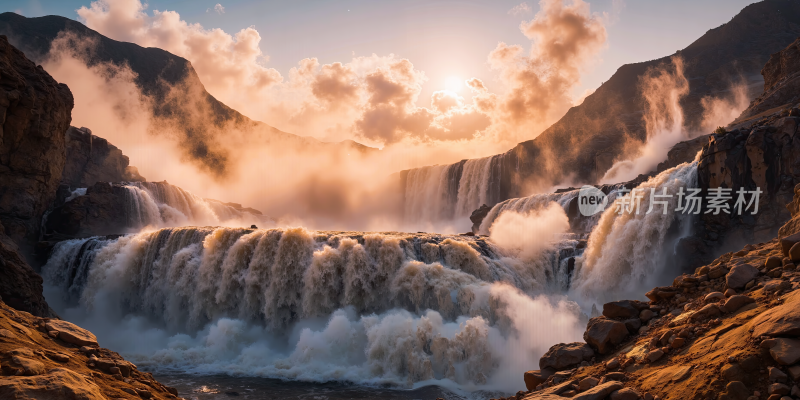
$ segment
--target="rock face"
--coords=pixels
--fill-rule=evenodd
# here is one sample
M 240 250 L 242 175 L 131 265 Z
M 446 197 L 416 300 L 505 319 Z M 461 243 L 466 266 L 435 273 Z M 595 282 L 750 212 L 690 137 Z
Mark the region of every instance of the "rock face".
M 126 206 L 127 190 L 118 184 L 112 185 L 104 182 L 100 182 L 88 188 L 85 195 L 77 197 L 52 211 L 49 215 L 46 223 L 45 230 L 48 237 L 61 238 L 83 237 L 124 233 L 130 228 Z
M 145 181 L 144 177 L 140 176 L 136 167 L 129 166 L 129 158 L 123 154 L 121 150 L 104 139 L 93 135 L 90 129 L 84 128 L 69 127 L 66 136 L 66 161 L 62 176 L 61 183 L 72 189 L 81 188 L 87 188 L 99 182 Z
M 764 93 L 754 100 L 750 107 L 739 117 L 737 121 L 745 121 L 746 119 L 776 108 L 784 108 L 800 102 L 800 38 L 779 52 L 772 54 L 761 72 L 764 78 Z
M 0 298 L 9 305 L 19 310 L 25 311 L 37 316 L 47 317 L 53 314 L 45 300 L 42 294 L 42 288 L 43 279 L 27 263 L 18 250 L 17 246 L 9 237 L 4 234 L 2 225 L 0 225 Z
M 43 375 L 32 377 L 0 377 L 0 397 L 12 399 L 54 399 L 63 398 L 87 400 L 107 400 L 100 388 L 88 377 L 63 368 L 56 368 Z
M 6 233 L 27 253 L 38 238 L 42 216 L 54 200 L 65 162 L 65 134 L 70 124 L 73 105 L 73 97 L 68 87 L 55 81 L 47 72 L 26 58 L 22 52 L 11 46 L 5 36 L 0 36 L 0 139 L 0 222 L 4 225 Z
M 80 346 L 98 346 L 97 339 L 94 334 L 69 322 L 61 320 L 52 320 L 44 324 L 48 332 L 57 332 L 57 337 L 65 342 Z

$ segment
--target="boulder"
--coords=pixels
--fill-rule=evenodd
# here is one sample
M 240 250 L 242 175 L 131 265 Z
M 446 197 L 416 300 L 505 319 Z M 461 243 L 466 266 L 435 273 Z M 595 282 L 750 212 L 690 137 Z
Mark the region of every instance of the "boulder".
M 782 305 L 767 310 L 754 318 L 751 322 L 753 329 L 752 337 L 768 336 L 772 337 L 787 336 L 800 336 L 800 292 L 795 292 L 786 299 Z
M 788 258 L 792 260 L 791 261 L 795 262 L 800 261 L 800 247 L 796 242 L 790 249 L 788 254 Z
M 651 351 L 647 354 L 647 359 L 651 362 L 655 362 L 662 358 L 665 353 L 661 350 L 660 349 L 656 349 Z
M 66 321 L 53 319 L 46 323 L 46 327 L 48 331 L 58 331 L 58 338 L 65 342 L 81 346 L 98 346 L 97 340 L 96 336 L 87 330 L 81 328 L 76 325 Z
M 768 392 L 771 396 L 776 394 L 781 395 L 781 396 L 790 394 L 791 389 L 790 388 L 790 387 L 784 384 L 780 383 L 773 383 L 768 386 Z
M 735 289 L 740 289 L 745 287 L 747 283 L 756 278 L 759 274 L 759 270 L 756 268 L 748 264 L 741 264 L 734 266 L 726 276 L 726 283 L 728 287 Z
M 598 385 L 600 380 L 594 377 L 587 377 L 580 381 L 578 387 L 580 392 L 584 392 Z
M 471 222 L 473 222 L 472 228 L 472 232 L 477 234 L 482 223 L 485 217 L 488 215 L 492 208 L 485 204 L 483 204 L 477 209 L 472 212 L 469 218 Z
M 607 319 L 603 317 L 591 318 L 583 335 L 585 342 L 601 354 L 607 354 L 617 345 L 621 343 L 628 335 L 628 330 L 624 323 L 617 321 Z
M 16 244 L 9 237 L 4 234 L 4 227 L 0 223 L 0 297 L 8 305 L 19 310 L 41 317 L 49 317 L 54 316 L 43 295 L 43 279 L 25 260 Z
M 655 314 L 652 310 L 648 309 L 647 309 L 640 311 L 639 317 L 641 321 L 646 323 L 647 322 L 655 316 Z
M 773 367 L 768 367 L 768 376 L 770 381 L 773 382 L 786 382 L 786 381 L 788 377 L 784 372 L 777 368 Z
M 771 256 L 766 259 L 764 265 L 765 270 L 769 271 L 770 270 L 775 268 L 779 268 L 783 266 L 782 258 L 775 256 Z
M 553 375 L 556 371 L 549 369 L 543 370 L 534 370 L 528 371 L 524 373 L 524 380 L 526 387 L 529 391 L 535 389 L 539 385 L 547 381 L 548 378 Z M 128 376 L 123 372 L 123 376 Z
M 727 384 L 726 388 L 726 392 L 722 394 L 717 398 L 720 400 L 747 400 L 751 393 L 744 384 L 740 381 L 732 381 Z
M 610 381 L 594 387 L 571 398 L 574 400 L 600 400 L 604 399 L 612 393 L 618 390 L 623 388 L 623 383 L 616 381 Z
M 725 297 L 724 293 L 718 292 L 712 292 L 705 296 L 704 300 L 706 303 L 713 302 L 719 302 L 719 301 L 724 299 Z
M 778 338 L 774 340 L 774 344 L 769 349 L 770 354 L 776 362 L 782 365 L 790 365 L 794 364 L 800 360 L 800 340 L 796 339 Z
M 780 239 L 780 243 L 782 252 L 785 257 L 792 258 L 789 256 L 789 252 L 793 245 L 800 242 L 800 232 L 788 236 Z
M 733 295 L 727 299 L 722 307 L 723 307 L 725 312 L 731 313 L 737 311 L 744 306 L 748 304 L 755 303 L 755 300 L 745 295 Z
M 595 354 L 591 347 L 585 343 L 578 342 L 572 343 L 560 343 L 552 346 L 545 355 L 540 358 L 539 365 L 541 369 L 546 369 L 551 368 L 557 371 L 565 370 L 578 365 L 584 361 L 589 361 L 593 358 Z
M 56 368 L 43 375 L 28 377 L 17 376 L 13 377 L 0 377 L 0 398 L 7 399 L 69 399 L 92 400 L 107 400 L 101 390 L 91 379 L 67 369 Z
M 763 289 L 765 293 L 773 293 L 779 291 L 785 290 L 789 290 L 792 288 L 792 284 L 787 281 L 779 279 L 774 279 L 769 281 L 764 284 Z
M 726 275 L 729 272 L 728 269 L 721 265 L 717 265 L 712 267 L 711 267 L 708 274 L 709 279 L 716 279 Z
M 651 301 L 668 300 L 674 297 L 678 293 L 678 289 L 670 286 L 663 287 L 657 287 L 651 290 L 645 294 Z
M 706 319 L 715 318 L 722 314 L 720 308 L 715 304 L 708 304 L 690 316 L 689 319 L 692 321 L 701 321 Z
M 621 300 L 623 301 L 618 301 L 607 303 L 603 305 L 603 316 L 614 319 L 619 318 L 627 319 L 637 317 L 640 311 L 648 307 L 646 304 L 641 302 L 628 300 Z
M 13 356 L 12 360 L 16 367 L 21 368 L 22 374 L 27 376 L 40 375 L 45 373 L 45 369 L 44 365 L 40 362 L 32 359 L 20 356 Z
M 638 400 L 642 397 L 638 392 L 631 388 L 622 388 L 610 394 L 610 400 Z
M 638 318 L 630 318 L 632 319 L 625 320 L 624 323 L 626 327 L 631 334 L 633 334 L 637 333 L 642 324 L 641 320 Z

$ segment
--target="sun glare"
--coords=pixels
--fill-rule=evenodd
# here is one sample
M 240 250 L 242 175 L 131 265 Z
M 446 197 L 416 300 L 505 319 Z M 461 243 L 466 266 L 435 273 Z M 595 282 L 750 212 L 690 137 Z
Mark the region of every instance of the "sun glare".
M 449 76 L 445 81 L 445 88 L 450 91 L 456 93 L 460 92 L 465 85 L 464 81 L 458 77 L 454 76 Z

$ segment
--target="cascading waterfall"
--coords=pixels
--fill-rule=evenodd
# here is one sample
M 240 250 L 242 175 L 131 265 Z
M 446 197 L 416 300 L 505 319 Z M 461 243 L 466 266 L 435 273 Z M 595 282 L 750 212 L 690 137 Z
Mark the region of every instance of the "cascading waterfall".
M 50 293 L 59 292 L 74 309 L 70 320 L 81 321 L 106 340 L 125 339 L 112 347 L 129 351 L 137 365 L 205 372 L 226 372 L 317 381 L 338 380 L 411 386 L 419 382 L 443 380 L 464 385 L 505 385 L 505 380 L 514 381 L 505 370 L 529 364 L 529 354 L 543 354 L 548 344 L 566 337 L 579 339 L 580 315 L 574 303 L 544 295 L 562 290 L 556 277 L 563 274 L 562 249 L 576 247 L 574 239 L 557 240 L 536 258 L 515 259 L 484 238 L 417 234 L 314 232 L 302 228 L 262 230 L 188 227 L 165 229 L 121 237 L 114 240 L 89 239 L 60 242 L 43 271 Z M 134 322 L 137 339 L 118 333 L 101 334 L 112 324 L 118 327 Z M 540 326 L 527 330 L 528 318 L 534 318 Z M 142 333 L 144 325 L 158 328 Z
M 223 203 L 201 198 L 176 186 L 163 182 L 131 182 L 124 185 L 126 200 L 126 212 L 129 227 L 140 229 L 147 226 L 156 227 L 167 227 L 193 225 L 201 226 L 206 225 L 212 226 L 229 225 L 239 226 L 244 225 L 270 223 L 269 219 L 261 215 L 247 211 L 243 211 Z

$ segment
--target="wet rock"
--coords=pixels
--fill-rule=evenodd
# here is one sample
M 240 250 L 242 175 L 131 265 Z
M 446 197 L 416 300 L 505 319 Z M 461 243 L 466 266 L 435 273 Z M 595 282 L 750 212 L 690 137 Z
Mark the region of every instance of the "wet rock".
M 562 343 L 552 346 L 545 355 L 540 358 L 539 365 L 541 369 L 546 369 L 551 368 L 558 371 L 579 365 L 583 361 L 589 361 L 594 357 L 595 353 L 590 346 L 585 343 L 579 342 L 575 342 L 566 344 Z
M 585 342 L 602 354 L 608 354 L 617 345 L 621 343 L 628 335 L 628 330 L 624 323 L 600 317 L 590 319 L 587 328 L 583 335 Z
M 640 394 L 633 389 L 629 388 L 624 388 L 613 392 L 610 396 L 610 400 L 638 400 L 641 398 Z
M 524 373 L 524 380 L 527 390 L 533 390 L 539 385 L 547 381 L 548 378 L 553 375 L 557 371 L 550 369 L 543 370 L 534 370 L 528 371 Z
M 726 276 L 726 283 L 728 287 L 735 289 L 740 289 L 745 287 L 747 283 L 756 278 L 759 274 L 758 269 L 748 264 L 740 264 L 735 266 L 734 266 Z
M 734 295 L 727 299 L 723 306 L 722 306 L 726 312 L 731 313 L 737 311 L 747 304 L 755 303 L 755 300 L 745 295 Z
M 600 400 L 604 399 L 612 393 L 618 390 L 623 388 L 623 383 L 616 381 L 611 381 L 599 385 L 575 396 L 571 399 L 578 400 Z
M 98 346 L 97 339 L 94 334 L 67 321 L 53 319 L 46 323 L 46 327 L 48 331 L 58 331 L 58 338 L 65 342 L 81 346 Z
M 0 377 L 0 398 L 7 399 L 69 399 L 92 400 L 107 400 L 101 390 L 96 384 L 85 377 L 68 369 L 56 368 L 43 375 L 28 377 Z
M 478 233 L 481 224 L 484 218 L 488 215 L 492 208 L 485 204 L 483 204 L 477 209 L 472 212 L 469 218 L 472 223 L 473 221 L 472 230 L 473 233 Z
M 774 344 L 769 348 L 770 354 L 775 361 L 782 365 L 790 365 L 800 361 L 800 340 L 783 338 L 774 339 Z

